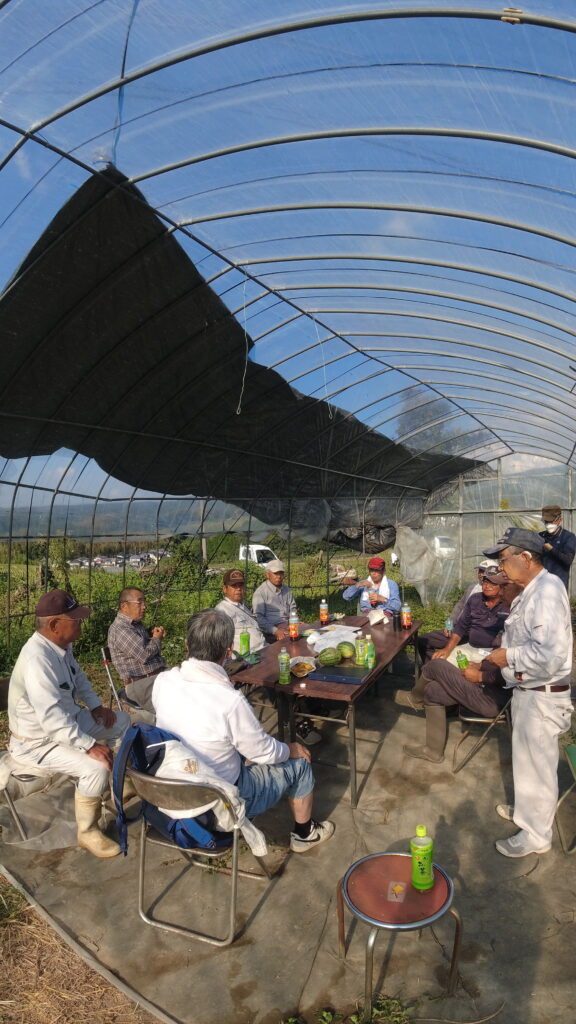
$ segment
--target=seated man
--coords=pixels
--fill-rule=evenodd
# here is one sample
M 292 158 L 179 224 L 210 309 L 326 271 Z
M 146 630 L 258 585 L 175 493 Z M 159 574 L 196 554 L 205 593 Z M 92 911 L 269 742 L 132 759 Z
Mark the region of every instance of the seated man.
M 240 648 L 240 633 L 246 629 L 250 635 L 250 652 L 257 651 L 267 645 L 267 641 L 258 623 L 256 616 L 244 603 L 244 597 L 246 583 L 244 573 L 238 569 L 230 569 L 223 576 L 223 587 L 224 599 L 217 604 L 216 608 L 230 617 L 234 625 L 233 647 L 238 652 Z
M 291 615 L 297 615 L 296 603 L 291 590 L 284 582 L 285 568 L 283 562 L 278 559 L 274 559 L 265 565 L 267 579 L 255 590 L 252 600 L 252 608 L 262 632 L 273 641 L 284 639 L 288 636 L 288 623 Z
M 430 678 L 429 667 L 437 661 L 448 659 L 461 642 L 463 637 L 467 635 L 469 644 L 472 648 L 483 649 L 498 647 L 506 619 L 509 613 L 509 604 L 515 594 L 508 599 L 503 599 L 502 588 L 508 588 L 509 582 L 503 574 L 495 574 L 487 572 L 483 577 L 481 594 L 472 595 L 465 606 L 444 649 L 436 651 L 432 656 L 432 660 L 423 666 L 422 672 L 411 691 L 397 691 L 394 699 L 397 704 L 416 710 L 422 710 L 424 706 L 423 696 L 425 688 Z M 481 656 L 474 660 L 481 661 Z
M 504 688 L 505 682 L 499 670 L 487 660 L 477 663 L 470 663 L 467 668 L 461 670 L 444 659 L 435 659 L 425 666 L 425 689 L 423 689 L 423 704 L 426 716 L 426 737 L 424 746 L 404 746 L 403 751 L 410 756 L 438 763 L 443 761 L 447 735 L 446 708 L 458 704 L 487 718 L 496 716 L 509 699 L 510 693 Z
M 246 817 L 252 818 L 264 812 L 286 795 L 294 817 L 294 826 L 290 836 L 290 847 L 293 852 L 302 853 L 329 839 L 335 830 L 331 821 L 317 822 L 312 817 L 312 793 L 314 784 L 309 751 L 298 743 L 280 743 L 265 732 L 242 694 L 234 688 L 222 666 L 232 650 L 234 638 L 234 625 L 229 616 L 214 608 L 196 613 L 189 619 L 187 635 L 188 660 L 158 677 L 154 685 L 153 700 L 158 726 L 173 733 L 197 753 L 218 776 L 236 786 L 246 803 Z
M 75 811 L 78 828 L 78 844 L 98 857 L 107 858 L 120 854 L 120 847 L 100 831 L 98 825 L 101 813 L 103 796 L 108 792 L 113 758 L 109 743 L 120 739 L 130 724 L 129 716 L 103 706 L 82 669 L 73 657 L 72 644 L 80 635 L 82 620 L 89 615 L 89 608 L 80 605 L 62 589 L 45 593 L 36 606 L 36 632 L 23 646 L 11 676 L 8 701 L 9 724 L 11 733 L 10 752 L 20 765 L 37 766 L 70 775 L 76 779 Z
M 167 668 L 161 653 L 161 642 L 165 635 L 163 626 L 155 626 L 149 631 L 142 622 L 146 608 L 146 602 L 143 592 L 136 588 L 125 588 L 121 593 L 119 599 L 119 610 L 108 631 L 108 643 L 112 661 L 116 670 L 124 682 L 127 696 L 149 712 L 153 711 L 151 695 L 154 682 L 157 674 Z
M 453 623 L 458 620 L 469 598 L 475 594 L 482 593 L 482 579 L 485 574 L 498 573 L 498 563 L 492 559 L 485 559 L 476 567 L 477 581 L 470 584 L 454 606 L 449 616 Z M 451 635 L 450 630 L 444 629 L 435 630 L 422 634 L 418 637 L 417 643 L 420 660 L 422 664 L 429 661 L 435 651 L 444 649 Z
M 367 613 L 373 608 L 380 608 L 391 616 L 393 612 L 400 611 L 401 603 L 399 589 L 397 583 L 387 578 L 385 574 L 386 565 L 383 558 L 376 556 L 369 560 L 368 565 L 370 573 L 367 578 L 349 586 L 344 590 L 342 595 L 345 600 L 359 600 L 360 612 Z

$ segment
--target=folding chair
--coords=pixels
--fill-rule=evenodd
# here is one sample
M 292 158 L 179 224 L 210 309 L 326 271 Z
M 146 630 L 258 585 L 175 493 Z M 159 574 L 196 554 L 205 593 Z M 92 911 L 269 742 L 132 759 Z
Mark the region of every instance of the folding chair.
M 180 780 L 163 779 L 148 775 L 127 767 L 126 772 L 132 781 L 138 797 L 156 807 L 189 815 L 191 808 L 202 808 L 219 798 L 225 802 L 235 824 L 228 846 L 212 849 L 197 847 L 184 849 L 167 840 L 142 817 L 138 891 L 138 903 L 139 915 L 146 923 L 165 930 L 193 937 L 216 946 L 227 946 L 233 942 L 236 930 L 237 890 L 238 876 L 261 879 L 270 879 L 270 872 L 260 857 L 255 858 L 263 869 L 264 874 L 239 869 L 238 864 L 240 829 L 233 809 L 228 802 L 225 792 L 215 785 L 207 785 Z M 191 865 L 230 875 L 231 879 L 228 921 L 228 929 L 224 938 L 218 938 L 203 932 L 155 919 L 144 908 L 145 868 L 147 842 L 181 853 Z M 231 848 L 232 855 L 231 867 L 213 865 L 219 860 L 228 856 Z M 151 906 L 159 902 L 157 896 Z M 181 906 L 187 905 L 183 898 Z
M 576 784 L 576 744 L 571 744 L 564 747 L 564 752 L 573 777 L 572 783 L 560 798 L 557 805 L 555 819 L 561 844 L 565 854 L 569 854 L 576 853 L 576 842 L 571 848 L 566 841 L 565 835 L 561 825 L 559 813 L 560 807 L 566 798 L 573 791 Z
M 101 654 L 104 667 L 108 680 L 111 691 L 110 706 L 112 705 L 112 701 L 115 700 L 119 710 L 123 710 L 122 703 L 126 704 L 131 710 L 141 711 L 145 710 L 135 701 L 128 697 L 124 688 L 118 688 L 115 684 L 112 672 L 113 663 L 112 663 L 109 646 L 101 647 Z
M 2 773 L 0 781 L 0 788 L 3 794 L 14 824 L 22 840 L 26 841 L 28 837 L 23 823 L 9 790 L 11 780 L 26 786 L 28 791 L 27 795 L 40 791 L 46 787 L 48 783 L 57 773 L 50 771 L 38 769 L 31 770 L 30 772 L 10 764 L 8 759 L 8 766 Z M 6 712 L 8 707 L 8 692 L 10 680 L 10 676 L 0 678 L 0 712 Z M 5 756 L 10 760 L 10 753 Z
M 510 709 L 512 696 L 495 717 L 489 717 L 470 711 L 462 706 L 459 707 L 459 719 L 464 727 L 462 735 L 453 752 L 452 772 L 456 774 L 467 764 L 487 740 L 489 735 L 496 725 L 507 724 L 511 733 L 512 727 Z M 458 762 L 457 757 L 459 748 L 470 734 L 474 725 L 486 725 L 485 729 L 466 755 Z

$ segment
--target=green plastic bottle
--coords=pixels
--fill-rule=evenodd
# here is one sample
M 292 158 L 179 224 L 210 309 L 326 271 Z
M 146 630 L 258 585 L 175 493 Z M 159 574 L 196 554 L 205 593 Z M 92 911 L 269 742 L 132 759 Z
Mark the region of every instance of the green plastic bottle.
M 375 647 L 371 635 L 367 634 L 365 639 L 364 658 L 364 666 L 368 669 L 374 668 L 376 662 L 375 651 Z
M 419 891 L 426 891 L 434 887 L 434 877 L 432 864 L 433 856 L 433 839 L 426 835 L 426 825 L 416 825 L 416 836 L 410 840 L 410 850 L 412 858 L 412 886 Z
M 286 685 L 291 682 L 290 661 L 290 656 L 285 647 L 283 647 L 278 657 L 278 673 L 279 671 L 278 682 L 281 685 Z

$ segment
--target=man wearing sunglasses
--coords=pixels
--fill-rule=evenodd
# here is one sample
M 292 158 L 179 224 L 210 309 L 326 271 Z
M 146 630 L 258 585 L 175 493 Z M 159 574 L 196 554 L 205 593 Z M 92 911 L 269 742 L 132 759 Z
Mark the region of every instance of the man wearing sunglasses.
M 514 792 L 514 805 L 497 805 L 498 816 L 516 824 L 521 831 L 507 839 L 496 841 L 496 849 L 503 855 L 514 858 L 523 857 L 531 853 L 545 853 L 551 849 L 552 831 L 558 795 L 558 737 L 569 729 L 573 707 L 571 701 L 572 633 L 570 607 L 565 586 L 558 576 L 551 575 L 543 566 L 544 546 L 543 538 L 535 532 L 519 528 L 509 528 L 495 546 L 484 550 L 485 556 L 498 558 L 502 571 L 510 581 L 521 586 L 521 592 L 513 601 L 504 628 L 501 647 L 490 654 L 487 660 L 501 669 L 507 689 L 513 689 L 512 712 L 512 749 Z
M 110 858 L 120 853 L 120 846 L 101 832 L 98 825 L 104 796 L 108 792 L 113 758 L 111 745 L 120 739 L 130 724 L 129 716 L 121 711 L 115 712 L 104 706 L 73 655 L 72 643 L 79 638 L 83 620 L 89 616 L 89 607 L 80 605 L 64 590 L 53 590 L 43 595 L 36 607 L 36 631 L 23 646 L 10 679 L 8 709 L 11 737 L 9 749 L 17 764 L 70 775 L 76 780 L 75 812 L 78 829 L 78 844 L 100 858 Z
M 542 508 L 542 517 L 544 529 L 539 535 L 543 540 L 543 563 L 546 570 L 560 578 L 568 591 L 570 569 L 576 553 L 576 536 L 562 526 L 562 509 L 556 505 L 550 505 Z

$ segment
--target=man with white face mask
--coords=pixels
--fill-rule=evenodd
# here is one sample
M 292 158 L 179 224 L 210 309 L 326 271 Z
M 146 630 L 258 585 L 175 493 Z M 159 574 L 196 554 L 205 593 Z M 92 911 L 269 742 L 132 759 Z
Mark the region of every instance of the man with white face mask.
M 544 539 L 543 562 L 544 568 L 552 574 L 560 578 L 568 591 L 570 568 L 576 553 L 576 536 L 562 527 L 562 509 L 556 505 L 542 507 L 542 519 L 546 528 L 538 535 Z

